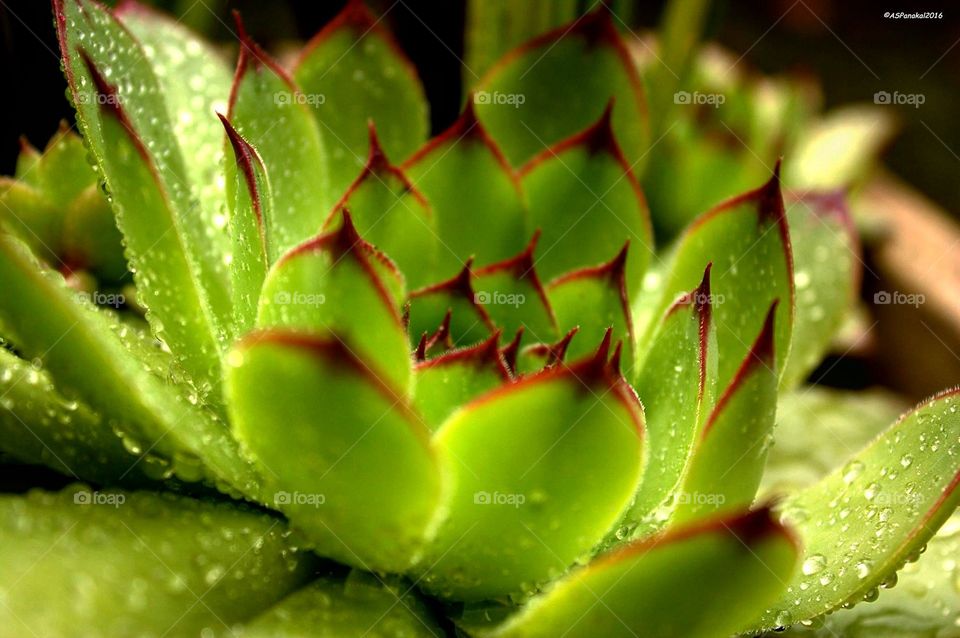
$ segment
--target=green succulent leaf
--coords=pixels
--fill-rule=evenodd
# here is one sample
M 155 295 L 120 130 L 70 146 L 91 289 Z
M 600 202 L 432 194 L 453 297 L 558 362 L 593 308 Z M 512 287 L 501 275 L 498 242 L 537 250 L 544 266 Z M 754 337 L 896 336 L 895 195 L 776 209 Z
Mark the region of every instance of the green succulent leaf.
M 678 489 L 697 437 L 714 402 L 716 375 L 716 343 L 715 328 L 711 320 L 710 283 L 710 269 L 708 265 L 700 286 L 678 300 L 663 317 L 649 352 L 643 363 L 635 385 L 643 403 L 646 420 L 650 461 L 633 502 L 616 533 L 618 539 L 641 538 L 658 529 L 667 521 L 661 509 Z
M 949 638 L 956 635 L 957 619 L 960 615 L 960 598 L 957 585 L 960 574 L 957 558 L 960 554 L 960 513 L 955 513 L 929 542 L 923 555 L 918 561 L 908 562 L 898 574 L 898 579 L 888 581 L 877 601 L 841 610 L 808 623 L 809 628 L 802 625 L 781 635 L 813 638 L 832 638 L 838 636 L 849 638 Z
M 609 9 L 602 4 L 589 14 L 529 41 L 500 60 L 481 81 L 473 97 L 479 118 L 502 147 L 512 166 L 519 167 L 548 147 L 585 129 L 598 118 L 611 99 L 615 100 L 612 116 L 612 127 L 632 170 L 640 175 L 649 143 L 649 122 L 642 82 L 633 61 L 612 20 Z
M 384 257 L 358 235 L 349 215 L 344 213 L 341 228 L 300 245 L 286 254 L 272 268 L 263 287 L 258 318 L 259 327 L 290 327 L 325 335 L 335 335 L 352 352 L 392 385 L 404 392 L 410 385 L 412 363 L 408 341 L 400 313 L 399 290 L 402 284 L 400 275 Z
M 416 391 L 414 404 L 428 426 L 435 431 L 454 411 L 482 394 L 512 380 L 512 376 L 498 348 L 499 336 L 498 332 L 485 341 L 473 347 L 459 349 L 418 363 L 415 368 L 415 383 Z
M 595 355 L 579 362 L 529 377 L 482 396 L 454 414 L 433 437 L 451 493 L 447 517 L 419 568 L 422 586 L 439 597 L 471 601 L 517 593 L 558 575 L 591 550 L 618 518 L 629 503 L 641 475 L 643 460 L 643 411 L 632 390 L 608 359 L 609 334 Z
M 335 202 L 338 194 L 330 188 L 331 161 L 311 109 L 305 102 L 303 94 L 277 62 L 249 38 L 238 18 L 238 28 L 241 38 L 240 54 L 230 95 L 228 119 L 242 137 L 257 150 L 270 177 L 272 197 L 272 216 L 265 219 L 270 251 L 271 263 L 289 249 L 315 235 Z M 227 163 L 226 187 L 228 202 L 236 195 L 231 192 L 237 181 L 231 173 L 236 169 L 234 164 Z
M 796 386 L 820 363 L 856 300 L 860 288 L 861 262 L 859 255 L 859 243 L 854 225 L 842 193 L 808 193 L 788 205 L 787 214 L 794 265 L 794 284 L 796 292 L 796 312 L 793 329 L 790 357 L 783 374 L 782 385 L 787 388 Z
M 139 292 L 139 302 L 149 309 L 148 317 L 155 332 L 181 356 L 183 365 L 200 387 L 209 387 L 211 396 L 219 398 L 219 355 L 225 341 L 231 312 L 225 265 L 208 236 L 211 231 L 191 201 L 190 183 L 177 141 L 173 134 L 161 87 L 139 42 L 110 14 L 97 4 L 68 0 L 56 0 L 55 9 L 65 71 L 81 128 L 106 182 Z M 137 82 L 122 81 L 133 76 Z
M 466 60 L 463 64 L 472 77 L 465 78 L 465 84 L 471 85 L 500 58 L 511 49 L 529 39 L 559 26 L 577 16 L 580 3 L 576 0 L 536 0 L 519 5 L 506 0 L 468 0 L 465 36 Z
M 534 258 L 540 235 L 536 232 L 525 250 L 513 258 L 476 270 L 473 274 L 473 286 L 477 304 L 483 307 L 496 326 L 508 333 L 515 333 L 521 329 L 532 338 L 541 341 L 555 338 L 557 334 L 556 320 L 545 290 L 541 284 Z
M 777 173 L 764 186 L 726 202 L 701 215 L 680 238 L 665 272 L 660 308 L 665 309 L 680 295 L 696 286 L 707 263 L 712 263 L 711 282 L 718 347 L 718 387 L 725 388 L 730 384 L 764 323 L 770 305 L 779 299 L 776 320 L 775 346 L 779 370 L 781 374 L 790 348 L 794 299 L 792 260 L 788 227 Z
M 436 281 L 438 252 L 440 246 L 433 212 L 425 198 L 413 185 L 403 171 L 390 163 L 381 147 L 375 128 L 369 129 L 370 147 L 366 165 L 334 208 L 325 225 L 326 230 L 332 229 L 339 220 L 343 211 L 348 209 L 360 234 L 390 257 L 403 273 L 409 288 L 417 289 Z
M 34 491 L 25 496 L 0 496 L 0 561 L 4 566 L 0 581 L 5 594 L 0 611 L 0 636 L 11 638 L 27 635 L 60 636 L 76 635 L 78 629 L 91 638 L 141 634 L 197 635 L 206 627 L 230 628 L 231 624 L 246 620 L 299 586 L 308 577 L 312 560 L 288 543 L 285 524 L 273 516 L 237 505 L 148 492 L 98 491 L 79 483 L 56 493 Z
M 864 179 L 875 162 L 879 151 L 891 139 L 896 128 L 892 117 L 879 107 L 856 105 L 835 110 L 806 129 L 797 142 L 786 175 L 787 183 L 796 188 L 823 190 L 852 187 Z
M 495 326 L 473 285 L 472 259 L 467 264 L 452 278 L 412 292 L 410 296 L 409 321 L 408 330 L 411 339 L 418 339 L 423 335 L 432 335 L 439 330 L 444 338 L 449 340 L 451 348 L 475 344 L 485 339 L 495 331 Z
M 579 326 L 579 336 L 571 342 L 566 354 L 573 359 L 584 355 L 597 337 L 610 327 L 613 331 L 613 337 L 623 343 L 624 368 L 629 376 L 633 377 L 634 347 L 635 341 L 628 297 L 626 278 L 626 264 L 628 260 L 629 246 L 625 245 L 614 258 L 607 263 L 570 272 L 552 281 L 547 288 L 547 295 L 556 315 L 557 325 L 562 333 Z
M 627 283 L 631 298 L 635 297 L 653 252 L 653 240 L 648 211 L 640 186 L 614 136 L 611 120 L 612 102 L 598 121 L 587 129 L 538 154 L 520 172 L 523 187 L 528 199 L 531 226 L 542 233 L 537 267 L 547 281 L 570 271 L 600 263 L 629 240 L 632 245 L 626 268 Z
M 215 48 L 181 23 L 134 0 L 125 0 L 113 11 L 116 17 L 140 43 L 159 86 L 174 136 L 183 160 L 186 178 L 197 201 L 192 213 L 200 218 L 206 241 L 218 255 L 230 254 L 230 243 L 227 229 L 228 211 L 224 208 L 225 188 L 220 172 L 224 161 L 223 133 L 214 113 L 226 111 L 232 79 L 231 69 L 226 61 Z
M 527 215 L 520 184 L 501 152 L 476 118 L 472 103 L 468 102 L 464 111 L 455 123 L 424 146 L 402 166 L 416 188 L 426 196 L 434 210 L 439 238 L 438 268 L 440 272 L 449 272 L 461 266 L 471 257 L 475 257 L 478 265 L 486 265 L 506 259 L 520 252 L 529 233 L 526 221 Z
M 60 128 L 49 141 L 42 155 L 23 140 L 15 179 L 0 178 L 0 225 L 26 242 L 46 262 L 68 271 L 87 270 L 111 284 L 122 280 L 128 272 L 119 233 L 110 207 L 98 185 L 97 175 L 90 165 L 87 151 L 81 139 L 62 122 Z
M 234 433 L 262 469 L 268 485 L 275 490 L 271 505 L 288 515 L 293 525 L 306 533 L 312 547 L 320 554 L 366 570 L 402 572 L 417 558 L 439 508 L 440 476 L 426 427 L 402 394 L 387 384 L 335 337 L 317 337 L 298 332 L 274 330 L 250 334 L 230 354 L 226 376 Z
M 257 152 L 232 126 L 224 115 L 220 115 L 233 151 L 236 170 L 232 171 L 237 181 L 233 189 L 233 199 L 230 203 L 232 251 L 230 269 L 234 316 L 234 332 L 243 335 L 252 328 L 256 320 L 259 300 L 264 280 L 271 263 L 270 246 L 265 220 L 271 216 L 273 200 L 268 176 L 262 160 Z
M 874 599 L 879 586 L 890 581 L 908 558 L 917 553 L 952 513 L 960 500 L 960 465 L 957 461 L 960 442 L 960 413 L 955 390 L 937 396 L 910 412 L 847 463 L 816 484 L 786 498 L 780 507 L 784 520 L 795 527 L 804 546 L 803 569 L 795 575 L 781 600 L 770 608 L 753 627 L 766 629 L 812 619 L 847 604 Z
M 58 393 L 49 376 L 43 369 L 0 348 L 0 449 L 21 462 L 44 465 L 70 477 L 110 484 L 120 482 L 129 485 L 146 485 L 152 482 L 146 474 L 153 466 L 138 463 L 138 457 L 130 453 L 103 418 L 82 402 L 67 399 Z
M 60 275 L 43 269 L 31 256 L 25 246 L 8 236 L 0 234 L 0 278 L 5 284 L 5 294 L 0 301 L 0 323 L 26 356 L 38 358 L 64 396 L 70 400 L 81 399 L 93 409 L 116 419 L 111 425 L 129 436 L 128 446 L 137 456 L 155 455 L 170 462 L 174 473 L 187 482 L 207 478 L 222 490 L 256 499 L 260 480 L 249 464 L 240 457 L 238 448 L 225 427 L 211 412 L 200 407 L 196 390 L 181 391 L 177 382 L 178 366 L 162 354 L 150 354 L 146 348 L 139 347 L 132 353 L 126 347 L 139 343 L 131 331 L 116 331 L 107 310 L 98 310 L 65 285 Z
M 443 638 L 446 634 L 438 627 L 423 602 L 411 593 L 412 587 L 401 581 L 384 582 L 372 575 L 354 570 L 344 579 L 322 577 L 283 599 L 279 603 L 243 627 L 242 635 L 246 638 L 342 638 L 346 636 L 362 636 L 366 638 Z
M 680 489 L 675 495 L 672 525 L 705 517 L 718 511 L 727 512 L 748 507 L 753 501 L 761 481 L 775 421 L 778 380 L 776 370 L 774 344 L 776 303 L 774 303 L 761 330 L 733 380 L 724 390 L 696 438 Z
M 339 14 L 308 42 L 296 63 L 293 74 L 316 118 L 330 158 L 330 185 L 335 193 L 341 193 L 350 185 L 363 166 L 367 153 L 367 123 L 373 122 L 379 132 L 385 150 L 390 157 L 406 159 L 426 140 L 429 130 L 428 106 L 423 88 L 414 67 L 406 57 L 393 37 L 370 12 L 361 0 L 351 0 Z
M 569 573 L 548 592 L 530 602 L 525 610 L 488 635 L 492 638 L 545 638 L 562 635 L 572 638 L 655 636 L 659 638 L 683 638 L 727 636 L 775 599 L 796 566 L 798 548 L 789 532 L 775 522 L 767 508 L 744 514 L 737 514 L 673 531 L 667 535 L 635 543 L 596 559 L 591 565 Z
M 30 246 L 33 251 L 44 260 L 52 264 L 60 265 L 61 244 L 63 220 L 62 212 L 44 196 L 43 192 L 26 181 L 0 177 L 0 229 L 15 235 Z
M 512 368 L 519 374 L 529 374 L 553 367 L 565 361 L 570 344 L 580 330 L 578 326 L 571 329 L 562 338 L 552 343 L 535 343 L 520 349 L 518 340 L 513 353 L 515 359 Z

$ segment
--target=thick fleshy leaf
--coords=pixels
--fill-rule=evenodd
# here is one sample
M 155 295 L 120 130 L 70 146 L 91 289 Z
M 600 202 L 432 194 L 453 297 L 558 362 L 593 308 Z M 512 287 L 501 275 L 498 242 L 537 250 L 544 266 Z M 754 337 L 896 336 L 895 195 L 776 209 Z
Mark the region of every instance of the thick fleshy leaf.
M 576 336 L 579 331 L 579 327 L 573 327 L 562 338 L 552 343 L 535 343 L 523 348 L 517 352 L 515 363 L 512 367 L 519 374 L 527 374 L 540 371 L 544 369 L 554 367 L 566 360 L 566 356 L 571 342 Z
M 533 0 L 520 5 L 507 0 L 468 0 L 465 33 L 465 63 L 464 82 L 466 88 L 472 87 L 482 74 L 486 71 L 511 49 L 534 37 L 568 22 L 578 15 L 580 3 L 576 0 Z
M 125 485 L 145 485 L 152 481 L 144 474 L 152 474 L 153 465 L 137 463 L 139 457 L 129 452 L 107 422 L 87 406 L 75 400 L 68 400 L 58 393 L 47 373 L 40 368 L 0 348 L 0 449 L 21 462 L 44 465 L 73 478 L 109 484 L 122 481 Z M 153 479 L 162 478 L 162 473 L 153 475 Z
M 479 118 L 502 147 L 512 165 L 519 167 L 548 147 L 585 129 L 598 118 L 611 99 L 615 100 L 612 116 L 613 130 L 632 169 L 640 174 L 649 143 L 648 117 L 641 79 L 626 47 L 616 29 L 607 8 L 601 4 L 596 10 L 577 20 L 540 36 L 511 52 L 492 68 L 479 85 L 474 97 Z
M 766 629 L 811 619 L 844 605 L 874 599 L 878 587 L 889 581 L 911 555 L 916 555 L 952 513 L 960 500 L 960 413 L 956 389 L 938 395 L 905 416 L 842 467 L 814 485 L 786 498 L 781 505 L 783 520 L 796 528 L 804 547 L 803 569 L 794 577 L 783 597 L 752 627 Z
M 400 313 L 398 287 L 402 285 L 400 276 L 375 249 L 358 235 L 349 215 L 345 214 L 340 229 L 303 244 L 288 252 L 272 268 L 264 284 L 258 319 L 259 327 L 290 327 L 320 335 L 335 336 L 374 373 L 405 392 L 410 384 L 412 363 L 409 344 Z
M 713 404 L 716 378 L 716 351 L 715 328 L 711 320 L 710 277 L 708 266 L 700 286 L 677 301 L 665 314 L 635 383 L 645 410 L 650 460 L 634 501 L 615 534 L 618 540 L 644 537 L 664 524 L 670 504 L 668 500 L 678 488 L 696 439 Z
M 440 477 L 428 430 L 400 392 L 386 384 L 336 338 L 319 338 L 289 331 L 265 331 L 248 336 L 229 355 L 226 381 L 235 435 L 263 469 L 267 483 L 274 491 L 272 506 L 287 514 L 294 526 L 304 531 L 316 553 L 368 570 L 402 572 L 415 560 L 439 510 Z
M 252 328 L 256 320 L 258 304 L 265 277 L 271 263 L 270 246 L 265 220 L 271 216 L 273 201 L 269 180 L 264 164 L 257 151 L 237 132 L 223 115 L 219 115 L 225 129 L 233 151 L 233 157 L 236 167 L 233 173 L 236 180 L 232 190 L 233 196 L 230 202 L 232 253 L 230 268 L 235 330 L 235 334 L 244 334 Z
M 837 611 L 827 616 L 803 623 L 782 635 L 812 638 L 833 638 L 840 636 L 847 638 L 949 638 L 957 634 L 958 620 L 960 616 L 960 593 L 957 586 L 960 581 L 960 565 L 956 559 L 960 554 L 960 513 L 955 513 L 929 542 L 923 555 L 916 562 L 908 562 L 898 574 L 898 578 L 887 583 L 877 601 Z
M 370 148 L 365 167 L 335 207 L 325 225 L 325 230 L 330 230 L 340 221 L 342 209 L 348 209 L 360 234 L 385 253 L 396 263 L 403 274 L 410 289 L 420 288 L 437 280 L 437 253 L 440 248 L 434 216 L 426 199 L 412 184 L 404 172 L 390 163 L 381 147 L 377 134 L 370 126 Z
M 157 456 L 171 463 L 174 474 L 187 482 L 207 478 L 225 492 L 257 498 L 259 480 L 249 463 L 241 458 L 238 448 L 224 425 L 210 412 L 197 405 L 199 396 L 182 392 L 176 387 L 177 367 L 167 356 L 150 355 L 144 347 L 133 354 L 126 347 L 136 344 L 136 335 L 115 333 L 106 310 L 98 310 L 67 287 L 59 274 L 46 271 L 27 254 L 27 249 L 9 236 L 0 235 L 0 279 L 4 282 L 5 294 L 0 300 L 0 317 L 6 336 L 13 338 L 26 357 L 36 357 L 50 373 L 58 389 L 69 400 L 82 400 L 99 413 L 116 417 L 112 426 L 126 434 L 128 448 L 135 454 Z
M 418 363 L 415 369 L 415 393 L 414 405 L 423 416 L 426 424 L 435 431 L 456 409 L 482 394 L 511 381 L 511 375 L 498 349 L 499 332 L 477 346 L 458 350 Z
M 473 286 L 471 269 L 472 261 L 468 261 L 461 271 L 451 279 L 414 291 L 410 295 L 409 323 L 408 330 L 411 339 L 418 342 L 422 335 L 433 335 L 439 326 L 446 325 L 444 337 L 449 340 L 452 347 L 459 347 L 471 345 L 483 340 L 492 334 L 496 329 L 484 304 L 478 303 L 480 299 Z
M 696 438 L 680 489 L 674 495 L 672 525 L 707 516 L 719 511 L 728 512 L 748 507 L 753 501 L 761 480 L 775 421 L 778 379 L 776 372 L 774 345 L 776 303 L 769 310 L 765 323 L 733 380 L 724 390 Z
M 414 588 L 402 581 L 385 582 L 372 575 L 358 571 L 352 571 L 345 580 L 332 577 L 323 577 L 290 595 L 243 627 L 242 634 L 243 638 L 276 638 L 280 637 L 339 638 L 350 636 L 369 638 L 444 638 L 445 634 L 436 624 L 422 601 L 410 591 Z
M 762 326 L 771 303 L 778 300 L 775 341 L 778 369 L 782 372 L 789 348 L 793 321 L 794 289 L 789 235 L 778 175 L 777 173 L 762 187 L 730 200 L 703 214 L 691 225 L 680 239 L 670 264 L 666 267 L 660 308 L 665 309 L 680 295 L 696 286 L 706 265 L 712 262 L 711 281 L 718 346 L 718 387 L 724 388 L 730 384 Z
M 628 289 L 633 297 L 639 289 L 641 280 L 653 253 L 653 240 L 648 211 L 640 186 L 614 136 L 611 122 L 612 102 L 599 120 L 587 129 L 542 152 L 521 169 L 520 175 L 528 203 L 531 226 L 542 232 L 536 265 L 544 279 L 549 280 L 573 270 L 601 263 L 629 240 L 632 246 L 626 266 Z
M 529 339 L 540 341 L 553 340 L 557 335 L 556 319 L 540 280 L 534 258 L 539 236 L 537 232 L 523 252 L 507 260 L 474 271 L 473 285 L 476 303 L 483 307 L 498 328 L 509 334 L 522 329 Z
M 641 635 L 662 638 L 727 637 L 777 597 L 796 565 L 798 549 L 791 535 L 773 520 L 768 509 L 761 510 L 718 519 L 633 544 L 598 559 L 586 567 L 571 573 L 501 628 L 488 634 L 492 638 L 550 638 L 562 635 L 571 638 L 634 638 Z
M 519 182 L 500 151 L 477 120 L 472 103 L 468 102 L 462 115 L 451 127 L 423 147 L 402 166 L 416 187 L 423 193 L 433 207 L 440 241 L 438 268 L 440 272 L 449 272 L 461 266 L 471 257 L 475 257 L 478 265 L 485 265 L 506 259 L 520 252 L 529 236 L 526 219 L 526 210 Z
M 576 358 L 588 352 L 606 329 L 613 328 L 613 339 L 623 341 L 624 369 L 628 377 L 633 377 L 634 347 L 635 342 L 627 290 L 625 265 L 628 259 L 629 246 L 625 244 L 618 254 L 608 263 L 568 273 L 552 281 L 547 288 L 547 295 L 556 316 L 558 326 L 561 333 L 579 326 L 579 334 L 569 345 L 567 356 Z
M 248 619 L 299 586 L 309 575 L 312 559 L 291 546 L 285 524 L 273 516 L 245 507 L 148 492 L 99 491 L 78 483 L 57 493 L 35 491 L 25 496 L 0 496 L 0 561 L 4 566 L 0 580 L 5 596 L 0 611 L 0 636 L 67 636 L 81 634 L 93 638 L 132 635 L 198 635 L 209 626 L 229 631 L 232 624 Z
M 793 329 L 790 357 L 783 374 L 782 385 L 787 388 L 796 386 L 819 364 L 854 303 L 860 288 L 862 264 L 859 254 L 859 241 L 842 192 L 808 194 L 788 203 L 787 214 L 794 265 L 794 283 L 796 291 L 796 312 Z
M 141 46 L 117 20 L 99 5 L 71 0 L 56 0 L 55 9 L 64 67 L 80 125 L 105 179 L 138 288 L 139 302 L 146 306 L 153 330 L 176 352 L 202 392 L 219 398 L 219 353 L 226 338 L 231 312 L 224 259 L 207 237 L 211 231 L 192 205 L 187 173 L 162 96 L 162 89 Z
M 36 254 L 51 264 L 60 265 L 60 248 L 62 233 L 63 217 L 62 212 L 45 197 L 41 190 L 25 181 L 0 177 L 0 229 L 15 235 L 30 246 Z
M 227 255 L 232 251 L 227 231 L 228 213 L 225 207 L 225 188 L 221 172 L 224 159 L 223 133 L 214 113 L 226 111 L 232 78 L 230 66 L 216 49 L 180 22 L 140 4 L 137 0 L 123 0 L 113 14 L 139 41 L 160 87 L 173 134 L 180 149 L 188 182 L 198 203 L 191 212 L 200 218 L 207 241 L 218 255 Z
M 643 467 L 643 415 L 635 394 L 608 359 L 609 335 L 596 354 L 580 362 L 532 376 L 482 396 L 452 416 L 433 437 L 452 494 L 447 517 L 419 568 L 424 588 L 441 597 L 462 600 L 478 600 L 516 593 L 559 575 L 591 549 L 620 516 L 632 497 Z
M 295 65 L 294 76 L 315 116 L 330 159 L 330 186 L 338 196 L 351 184 L 367 158 L 367 123 L 372 121 L 379 132 L 387 155 L 401 160 L 407 158 L 427 139 L 429 129 L 428 104 L 415 69 L 381 21 L 372 15 L 361 0 L 351 0 L 339 14 L 308 42 Z
M 340 194 L 330 188 L 330 159 L 321 137 L 318 126 L 304 95 L 276 62 L 247 36 L 238 19 L 238 28 L 241 38 L 240 54 L 230 96 L 228 119 L 243 138 L 256 148 L 270 177 L 273 198 L 272 215 L 264 221 L 270 238 L 271 262 L 290 248 L 315 235 Z M 229 200 L 236 180 L 231 173 L 235 168 L 232 163 L 227 163 L 226 187 Z

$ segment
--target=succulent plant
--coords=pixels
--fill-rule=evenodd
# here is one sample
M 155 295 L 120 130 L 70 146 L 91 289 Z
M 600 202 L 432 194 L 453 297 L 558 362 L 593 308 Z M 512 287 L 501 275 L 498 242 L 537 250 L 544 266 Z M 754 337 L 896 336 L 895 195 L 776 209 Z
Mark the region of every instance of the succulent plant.
M 494 63 L 473 89 L 457 122 L 428 142 L 427 104 L 417 75 L 381 22 L 354 0 L 312 40 L 288 71 L 254 43 L 237 20 L 241 48 L 234 78 L 215 50 L 172 20 L 130 2 L 110 11 L 89 0 L 53 0 L 63 64 L 83 139 L 62 131 L 42 157 L 26 146 L 16 178 L 1 185 L 0 448 L 19 462 L 42 464 L 90 485 L 0 498 L 0 635 L 118 635 L 373 636 L 726 636 L 821 622 L 824 615 L 878 595 L 949 517 L 958 503 L 960 419 L 953 390 L 933 397 L 841 463 L 826 460 L 812 481 L 775 483 L 757 499 L 779 409 L 800 422 L 812 407 L 799 387 L 827 350 L 858 291 L 857 241 L 843 191 L 784 191 L 779 161 L 749 166 L 704 148 L 709 137 L 680 105 L 649 118 L 643 73 L 605 7 L 533 39 Z M 674 117 L 688 139 L 669 132 L 667 153 L 652 135 Z M 784 171 L 815 183 L 817 156 Z M 808 122 L 780 110 L 771 115 L 779 132 Z M 123 240 L 101 220 L 108 202 Z M 655 228 L 677 239 L 654 251 Z M 732 183 L 747 192 L 718 203 Z

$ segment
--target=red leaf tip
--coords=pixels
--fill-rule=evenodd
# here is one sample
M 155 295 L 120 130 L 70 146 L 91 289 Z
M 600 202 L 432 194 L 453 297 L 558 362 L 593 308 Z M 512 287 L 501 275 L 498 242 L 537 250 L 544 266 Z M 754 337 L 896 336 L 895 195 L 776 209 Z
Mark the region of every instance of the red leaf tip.
M 780 223 L 786 223 L 785 218 L 786 213 L 781 190 L 781 180 L 780 176 L 781 164 L 781 160 L 778 159 L 774 169 L 772 177 L 757 192 L 758 209 L 761 220 L 767 220 Z
M 519 353 L 519 349 L 525 329 L 524 326 L 520 326 L 512 340 L 500 349 L 500 354 L 508 368 L 513 375 L 517 374 L 517 358 Z

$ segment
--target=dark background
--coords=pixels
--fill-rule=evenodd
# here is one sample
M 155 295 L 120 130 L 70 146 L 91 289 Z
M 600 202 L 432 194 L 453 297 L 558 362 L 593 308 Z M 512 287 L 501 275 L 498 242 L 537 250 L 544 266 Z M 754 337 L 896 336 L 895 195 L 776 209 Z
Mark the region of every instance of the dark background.
M 887 153 L 888 166 L 956 215 L 960 214 L 960 131 L 960 3 L 906 1 L 901 3 L 817 0 L 715 1 L 707 34 L 745 56 L 749 65 L 765 72 L 806 70 L 822 80 L 827 106 L 858 101 L 870 101 L 877 90 L 923 93 L 927 101 L 919 108 L 897 108 L 902 132 Z M 63 118 L 73 117 L 66 101 L 50 7 L 44 0 L 0 0 L 0 74 L 4 86 L 0 103 L 0 174 L 11 173 L 22 134 L 36 145 L 43 145 Z M 459 86 L 464 1 L 376 0 L 370 3 L 387 10 L 387 20 L 420 70 L 433 106 L 434 129 L 442 128 L 456 116 L 460 97 L 448 87 Z M 168 0 L 156 2 L 191 26 L 228 45 L 233 40 L 230 9 L 240 9 L 253 36 L 275 51 L 310 36 L 342 7 L 343 0 L 257 2 L 253 0 Z M 631 21 L 638 31 L 656 24 L 663 2 L 637 2 Z M 884 11 L 944 11 L 942 20 L 895 20 L 883 18 Z

